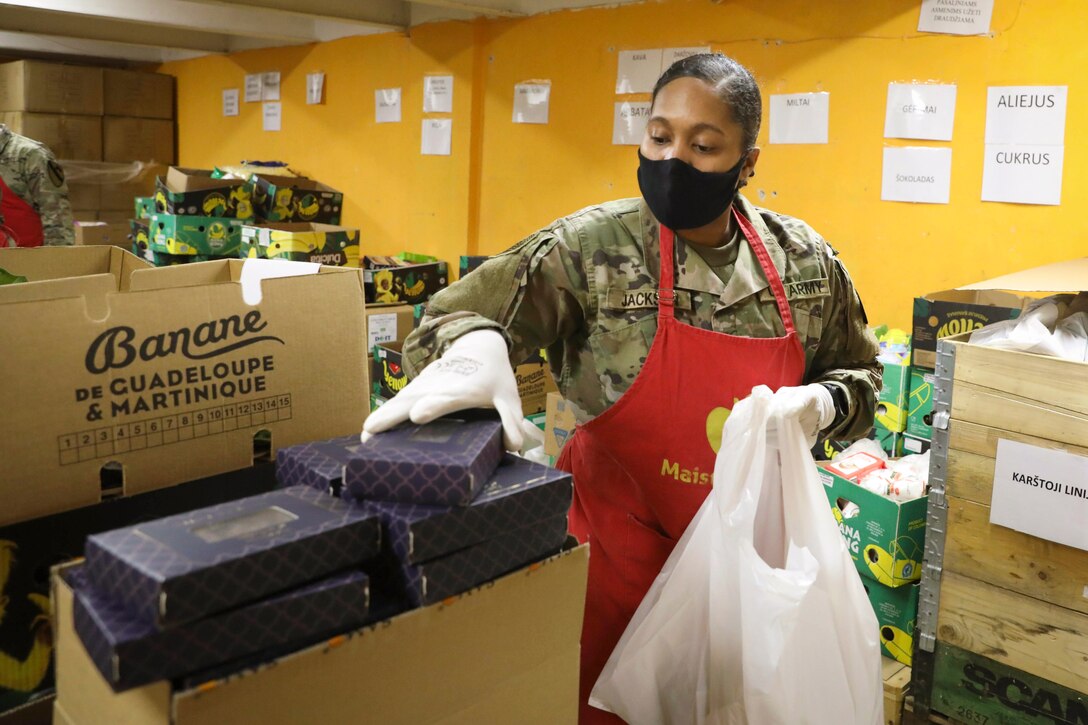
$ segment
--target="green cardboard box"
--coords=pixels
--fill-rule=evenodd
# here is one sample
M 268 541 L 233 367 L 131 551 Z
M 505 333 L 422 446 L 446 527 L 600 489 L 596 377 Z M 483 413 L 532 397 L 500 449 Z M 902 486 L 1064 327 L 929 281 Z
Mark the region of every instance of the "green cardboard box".
M 136 219 L 149 219 L 152 213 L 156 213 L 155 201 L 154 197 L 134 197 L 134 210 Z
M 448 283 L 448 273 L 447 264 L 443 261 L 432 262 L 420 264 L 406 264 L 405 260 L 397 258 L 367 255 L 362 259 L 365 301 L 374 304 L 416 304 L 427 301 L 432 294 L 446 287 Z
M 889 457 L 896 458 L 903 455 L 903 434 L 897 431 L 890 430 L 883 426 L 878 420 L 874 424 L 873 430 L 868 437 L 878 442 Z
M 905 365 L 884 364 L 882 379 L 883 384 L 877 400 L 876 415 L 876 421 L 887 430 L 898 432 L 904 432 L 907 424 L 907 399 L 910 387 L 910 367 Z
M 927 496 L 903 502 L 899 502 L 867 490 L 821 467 L 819 474 L 840 529 L 856 567 L 861 574 L 891 587 L 898 587 L 920 579 L 926 522 Z
M 490 258 L 485 255 L 461 255 L 459 262 L 459 279 L 463 278 L 469 273 L 473 271 Z
M 340 225 L 344 194 L 314 180 L 302 177 L 290 177 L 254 174 L 250 179 L 253 190 L 253 204 L 257 217 L 267 222 L 311 222 L 335 225 Z
M 371 393 L 370 398 L 370 410 L 373 411 L 385 404 L 388 400 L 378 395 Z
M 920 584 L 898 587 L 889 587 L 875 581 L 863 577 L 862 582 L 880 626 L 880 637 L 883 654 L 908 666 L 912 666 L 913 639 L 919 599 Z
M 197 216 L 229 218 L 245 221 L 254 220 L 255 214 L 252 199 L 254 186 L 248 181 L 237 179 L 214 178 L 211 170 L 170 167 L 165 178 L 159 177 L 156 181 L 155 212 L 173 214 L 181 216 Z
M 932 442 L 904 434 L 903 439 L 903 448 L 904 454 L 922 454 L 929 450 Z
M 407 375 L 402 366 L 402 342 L 392 342 L 375 345 L 372 349 L 371 362 L 371 380 L 372 394 L 386 400 L 390 399 L 400 391 L 407 383 Z
M 927 441 L 932 439 L 932 418 L 935 374 L 931 371 L 923 368 L 912 368 L 910 390 L 908 404 L 908 416 L 906 432 L 911 437 Z
M 240 249 L 241 231 L 241 222 L 233 219 L 198 216 L 183 216 L 168 214 L 153 214 L 149 221 L 149 247 L 155 251 L 172 255 L 200 255 L 220 257 L 237 257 Z
M 299 223 L 278 223 L 262 225 L 243 225 L 241 229 L 241 256 L 311 262 L 315 262 L 332 266 L 359 267 L 360 231 L 340 226 L 303 222 Z
M 934 368 L 936 361 L 936 343 L 938 339 L 975 330 L 999 321 L 1017 318 L 1025 306 L 1033 300 L 1004 292 L 988 291 L 944 290 L 915 298 L 913 306 L 912 349 L 911 365 Z

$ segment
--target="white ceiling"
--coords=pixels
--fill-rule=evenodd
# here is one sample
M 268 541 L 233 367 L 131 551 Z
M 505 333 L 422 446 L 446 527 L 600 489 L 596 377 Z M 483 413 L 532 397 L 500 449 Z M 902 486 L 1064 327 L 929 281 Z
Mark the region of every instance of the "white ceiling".
M 623 3 L 635 0 L 0 0 L 0 56 L 63 56 L 143 63 L 158 62 L 265 47 L 302 44 L 404 29 L 424 22 L 479 17 L 516 17 L 561 9 Z

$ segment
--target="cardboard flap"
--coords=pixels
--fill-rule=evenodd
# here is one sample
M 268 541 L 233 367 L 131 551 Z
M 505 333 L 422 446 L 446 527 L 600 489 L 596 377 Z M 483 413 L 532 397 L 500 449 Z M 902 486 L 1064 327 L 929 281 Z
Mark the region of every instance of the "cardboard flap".
M 0 267 L 13 274 L 25 276 L 29 282 L 107 273 L 111 272 L 111 248 L 107 246 L 96 246 L 80 247 L 67 247 L 9 248 L 0 249 Z
M 1008 292 L 998 291 L 1005 288 L 978 287 L 972 286 L 968 288 L 959 288 L 925 294 L 924 298 L 933 302 L 946 302 L 1004 307 L 1014 309 L 1019 309 L 1023 307 L 1024 299 Z
M 211 177 L 212 170 L 196 169 L 171 166 L 167 172 L 165 182 L 168 189 L 174 192 L 186 192 L 199 190 L 238 186 L 245 184 L 245 179 L 215 178 Z
M 129 289 L 133 291 L 155 290 L 232 282 L 236 280 L 231 270 L 230 261 L 212 261 L 134 271 L 130 277 Z
M 0 304 L 82 298 L 84 302 L 84 311 L 88 318 L 96 320 L 105 319 L 109 313 L 108 295 L 118 292 L 118 279 L 111 274 L 105 273 L 78 277 L 48 280 L 10 285 L 0 286 Z
M 1078 292 L 1088 290 L 1088 257 L 1054 263 L 998 277 L 959 288 L 961 290 L 1009 290 L 1027 292 Z

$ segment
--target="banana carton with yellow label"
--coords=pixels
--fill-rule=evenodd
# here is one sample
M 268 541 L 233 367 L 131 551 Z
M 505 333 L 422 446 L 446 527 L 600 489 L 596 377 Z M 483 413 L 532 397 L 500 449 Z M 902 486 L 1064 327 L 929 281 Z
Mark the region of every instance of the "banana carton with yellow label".
M 882 654 L 908 666 L 912 666 L 913 637 L 918 608 L 920 585 L 916 584 L 899 587 L 889 587 L 871 579 L 862 578 L 862 582 L 877 618 L 880 628 L 879 632 Z
M 371 350 L 371 377 L 372 395 L 386 400 L 390 399 L 407 385 L 407 375 L 402 366 L 402 342 L 390 342 L 375 345 Z
M 416 304 L 427 301 L 433 294 L 448 286 L 449 276 L 446 262 L 432 257 L 403 253 L 395 257 L 372 255 L 364 256 L 362 262 L 366 300 L 368 304 Z M 419 259 L 431 260 L 423 263 L 412 261 Z
M 910 384 L 910 367 L 907 365 L 885 364 L 883 365 L 882 388 L 878 395 L 875 419 L 885 430 L 902 433 L 906 429 L 908 412 L 907 405 L 907 400 Z
M 254 174 L 250 177 L 253 193 L 253 204 L 257 217 L 268 222 L 310 222 L 335 225 L 340 225 L 343 203 L 343 193 L 310 178 Z
M 153 213 L 166 213 L 187 216 L 200 216 L 226 218 L 248 221 L 254 219 L 253 186 L 251 182 L 241 179 L 219 178 L 210 170 L 170 167 L 165 177 L 157 178 Z
M 332 266 L 358 267 L 360 262 L 360 230 L 332 225 L 303 222 L 299 223 L 278 223 L 258 225 L 244 225 L 241 230 L 241 256 L 245 258 L 253 257 L 294 261 L 315 262 Z
M 152 251 L 173 255 L 201 255 L 213 257 L 237 257 L 240 249 L 241 233 L 241 222 L 233 219 L 198 216 L 182 216 L 170 214 L 153 214 L 149 221 L 149 247 Z
M 862 575 L 891 587 L 900 587 L 920 579 L 926 524 L 927 496 L 900 502 L 873 492 L 827 470 L 820 464 L 819 474 L 841 533 L 856 567 Z

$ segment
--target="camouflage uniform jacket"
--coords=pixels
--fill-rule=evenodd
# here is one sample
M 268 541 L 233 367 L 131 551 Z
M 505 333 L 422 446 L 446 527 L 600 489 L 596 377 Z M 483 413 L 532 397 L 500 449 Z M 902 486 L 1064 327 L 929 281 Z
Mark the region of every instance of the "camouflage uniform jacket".
M 41 218 L 45 245 L 71 245 L 75 243 L 73 223 L 67 188 L 63 171 L 51 152 L 45 145 L 11 131 L 0 123 L 0 176 L 11 191 L 30 205 Z
M 406 371 L 412 377 L 440 355 L 452 340 L 474 329 L 496 329 L 508 339 L 513 363 L 521 362 L 532 349 L 545 347 L 558 386 L 581 423 L 603 412 L 627 390 L 643 366 L 657 328 L 656 289 L 659 276 L 659 227 L 643 200 L 635 198 L 593 206 L 556 221 L 488 261 L 458 282 L 432 297 L 421 326 L 408 337 L 404 346 Z M 875 339 L 866 328 L 865 312 L 846 271 L 829 245 L 803 221 L 755 207 L 738 195 L 738 210 L 754 224 L 783 280 L 806 358 L 805 383 L 824 382 L 842 386 L 850 408 L 825 434 L 831 439 L 861 438 L 871 428 L 881 376 Z M 737 243 L 733 267 L 720 277 L 701 255 L 677 239 L 677 319 L 683 323 L 724 333 L 754 337 L 783 336 L 785 328 L 759 263 L 747 242 Z

